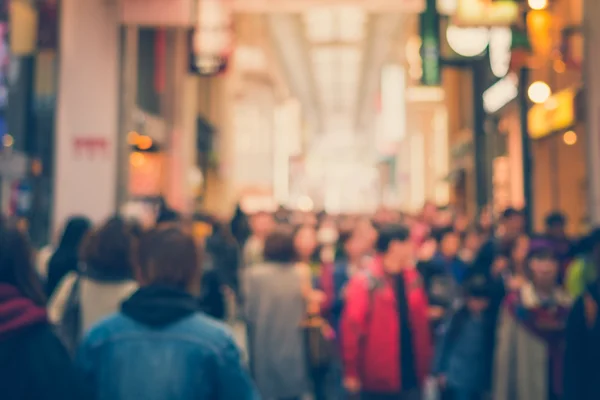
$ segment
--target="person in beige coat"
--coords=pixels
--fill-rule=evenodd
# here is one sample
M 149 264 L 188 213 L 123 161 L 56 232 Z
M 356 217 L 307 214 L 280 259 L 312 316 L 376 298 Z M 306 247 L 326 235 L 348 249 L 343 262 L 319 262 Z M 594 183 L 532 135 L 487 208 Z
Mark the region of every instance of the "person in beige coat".
M 564 339 L 566 320 L 569 312 L 571 301 L 567 294 L 556 284 L 556 280 L 560 264 L 550 249 L 542 248 L 529 252 L 528 271 L 530 278 L 520 289 L 506 296 L 502 309 L 497 334 L 497 342 L 494 373 L 493 400 L 559 400 L 562 395 L 562 371 L 564 355 Z

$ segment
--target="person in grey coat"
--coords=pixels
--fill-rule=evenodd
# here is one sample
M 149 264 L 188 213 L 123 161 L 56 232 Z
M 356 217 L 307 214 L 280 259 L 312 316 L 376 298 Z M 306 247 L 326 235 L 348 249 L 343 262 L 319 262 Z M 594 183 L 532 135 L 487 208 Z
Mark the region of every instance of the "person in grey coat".
M 244 290 L 244 309 L 248 332 L 248 347 L 251 371 L 263 400 L 292 400 L 299 399 L 309 390 L 303 334 L 301 323 L 307 313 L 302 290 L 300 274 L 294 263 L 295 256 L 292 233 L 278 230 L 270 234 L 266 239 L 264 252 L 265 262 L 245 270 L 242 282 Z

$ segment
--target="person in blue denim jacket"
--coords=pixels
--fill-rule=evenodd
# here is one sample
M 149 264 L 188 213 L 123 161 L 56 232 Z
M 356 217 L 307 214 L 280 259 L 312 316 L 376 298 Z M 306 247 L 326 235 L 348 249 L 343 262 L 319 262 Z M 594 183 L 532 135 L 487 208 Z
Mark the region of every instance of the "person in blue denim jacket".
M 440 385 L 443 390 L 442 400 L 482 400 L 490 388 L 492 356 L 494 345 L 493 335 L 494 329 L 494 320 L 489 311 L 490 286 L 486 277 L 475 274 L 466 278 L 463 286 L 465 299 L 461 304 L 456 304 L 452 313 L 441 327 L 437 344 L 433 372 L 438 378 Z
M 180 400 L 191 399 L 230 400 L 259 400 L 258 395 L 252 382 L 240 359 L 240 353 L 230 332 L 218 322 L 198 312 L 198 300 L 190 293 L 197 292 L 200 272 L 198 251 L 193 238 L 176 226 L 168 225 L 147 233 L 141 240 L 139 248 L 139 261 L 136 273 L 141 288 L 123 303 L 119 312 L 96 325 L 86 336 L 79 349 L 76 361 L 88 393 L 85 399 L 106 400 Z

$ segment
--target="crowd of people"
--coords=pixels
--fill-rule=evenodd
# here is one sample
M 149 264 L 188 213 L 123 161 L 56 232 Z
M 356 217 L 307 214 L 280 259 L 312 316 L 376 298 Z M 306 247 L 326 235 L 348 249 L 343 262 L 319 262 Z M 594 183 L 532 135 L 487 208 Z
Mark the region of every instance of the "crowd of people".
M 161 203 L 155 223 L 143 224 L 123 214 L 96 225 L 80 215 L 70 219 L 56 245 L 36 253 L 29 245 L 26 234 L 8 219 L 0 220 L 0 390 L 2 399 L 78 399 L 121 400 L 153 399 L 276 400 L 324 399 L 407 400 L 597 400 L 600 394 L 596 379 L 600 379 L 600 229 L 580 238 L 567 236 L 565 217 L 560 213 L 548 214 L 544 233 L 526 233 L 523 212 L 510 208 L 495 216 L 484 210 L 475 220 L 445 207 L 426 204 L 417 216 L 383 209 L 372 215 L 332 215 L 285 210 L 257 211 L 247 215 L 239 208 L 230 222 L 202 215 L 185 217 Z M 245 347 L 232 333 L 231 324 L 245 326 Z

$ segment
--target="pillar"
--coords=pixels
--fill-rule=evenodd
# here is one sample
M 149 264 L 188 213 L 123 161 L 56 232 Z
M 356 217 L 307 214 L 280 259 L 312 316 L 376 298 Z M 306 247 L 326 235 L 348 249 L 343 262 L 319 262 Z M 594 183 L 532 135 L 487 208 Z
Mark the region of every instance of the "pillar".
M 119 93 L 119 57 L 118 2 L 99 0 L 61 0 L 60 45 L 61 56 L 59 74 L 59 92 L 56 127 L 56 161 L 54 215 L 53 223 L 55 227 L 62 225 L 67 217 L 74 214 L 84 214 L 96 222 L 108 217 L 116 211 L 116 190 Z

